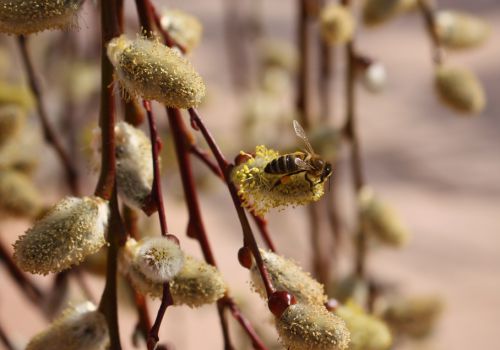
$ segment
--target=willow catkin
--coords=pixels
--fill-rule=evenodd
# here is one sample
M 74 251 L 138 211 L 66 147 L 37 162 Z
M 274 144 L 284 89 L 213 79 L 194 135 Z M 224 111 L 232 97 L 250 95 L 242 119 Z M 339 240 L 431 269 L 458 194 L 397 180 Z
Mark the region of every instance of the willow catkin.
M 171 37 L 175 42 L 179 44 L 188 52 L 190 52 L 198 46 L 202 36 L 203 28 L 199 20 L 195 17 L 181 10 L 175 9 L 170 9 L 163 11 L 160 22 L 162 27 Z
M 360 192 L 358 200 L 362 222 L 367 231 L 380 241 L 388 245 L 399 247 L 405 245 L 409 238 L 409 232 L 400 219 L 398 215 L 393 208 L 378 199 L 372 189 L 368 187 L 364 187 Z
M 352 302 L 348 302 L 347 304 L 341 306 L 335 310 L 335 314 L 344 320 L 351 336 L 351 341 L 348 348 L 350 350 L 386 350 L 390 348 L 392 344 L 392 338 L 391 333 L 387 325 L 380 319 L 364 312 L 362 308 Z
M 417 0 L 365 0 L 362 10 L 362 18 L 365 25 L 372 26 L 378 25 L 383 23 L 399 14 L 409 10 L 416 6 Z
M 0 81 L 0 105 L 4 105 L 11 104 L 17 105 L 27 110 L 33 107 L 34 103 L 34 99 L 31 92 L 29 88 L 23 85 L 18 85 Z
M 182 57 L 178 51 L 167 47 L 155 40 L 150 40 L 143 38 L 131 40 L 123 35 L 110 41 L 107 50 L 108 56 L 115 68 L 117 79 L 126 92 L 133 97 L 141 97 L 147 100 L 155 100 L 168 107 L 187 108 L 195 107 L 200 104 L 205 94 L 205 86 L 202 79 L 186 58 Z
M 16 170 L 8 169 L 0 170 L 0 213 L 9 216 L 16 216 L 34 218 L 41 213 L 43 206 L 42 196 L 35 186 L 32 180 L 25 174 Z
M 379 93 L 384 89 L 387 84 L 387 71 L 384 64 L 380 62 L 372 62 L 367 68 L 363 70 L 361 82 L 366 89 L 367 90 L 372 93 Z
M 0 105 L 0 147 L 17 135 L 24 125 L 26 117 L 25 112 L 21 107 L 13 104 L 8 105 Z
M 349 9 L 344 6 L 336 4 L 330 4 L 323 8 L 320 13 L 320 29 L 323 40 L 330 45 L 338 45 L 343 44 L 352 39 L 355 26 L 355 21 Z
M 152 191 L 153 179 L 153 165 L 150 139 L 140 130 L 125 122 L 120 122 L 115 126 L 116 146 L 116 179 L 119 193 L 126 203 L 134 208 L 141 209 Z
M 109 344 L 109 333 L 105 315 L 99 312 L 93 304 L 88 301 L 75 307 L 71 307 L 67 309 L 45 330 L 33 337 L 27 345 L 26 350 L 47 350 L 51 349 L 70 350 L 106 350 Z
M 289 350 L 342 350 L 347 349 L 350 341 L 350 334 L 343 320 L 332 313 L 328 312 L 324 306 L 302 304 L 298 303 L 290 306 L 286 309 L 280 317 L 276 319 L 276 326 L 282 345 Z
M 443 102 L 457 111 L 469 114 L 476 114 L 481 112 L 485 108 L 486 102 L 485 92 L 480 82 L 472 72 L 467 69 L 453 66 L 442 65 L 437 68 L 435 75 L 435 83 L 437 91 Z
M 105 231 L 107 226 L 109 213 L 108 202 L 98 197 L 67 197 L 60 201 L 17 240 L 14 245 L 14 258 L 21 269 L 28 272 L 45 275 L 51 272 L 60 272 L 84 260 L 87 256 L 96 252 L 105 244 Z
M 328 299 L 325 293 L 324 286 L 318 282 L 308 273 L 303 271 L 301 267 L 292 261 L 269 251 L 261 250 L 260 251 L 265 266 L 267 270 L 273 286 L 277 291 L 286 291 L 293 295 L 299 303 L 308 304 L 323 305 Z M 259 294 L 263 298 L 267 300 L 267 295 L 258 269 L 254 261 L 250 270 L 253 287 Z
M 0 32 L 18 35 L 24 35 L 42 31 L 49 29 L 67 29 L 76 25 L 76 19 L 77 13 L 83 3 L 83 0 L 2 0 L 0 4 Z
M 446 47 L 452 49 L 462 49 L 475 47 L 483 44 L 489 36 L 491 31 L 490 25 L 480 18 L 463 12 L 448 10 L 441 10 L 436 15 L 436 31 L 441 44 Z

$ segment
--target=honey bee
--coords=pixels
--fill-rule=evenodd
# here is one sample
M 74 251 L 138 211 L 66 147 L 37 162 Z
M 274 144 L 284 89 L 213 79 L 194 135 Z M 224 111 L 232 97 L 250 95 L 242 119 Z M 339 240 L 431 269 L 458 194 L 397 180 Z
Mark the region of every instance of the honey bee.
M 306 181 L 309 183 L 312 189 L 314 185 L 324 182 L 332 173 L 332 167 L 330 162 L 325 161 L 318 155 L 314 151 L 310 143 L 302 126 L 294 119 L 293 123 L 295 134 L 305 143 L 305 152 L 300 151 L 280 156 L 267 163 L 264 169 L 264 172 L 275 175 L 282 175 L 272 187 L 272 189 L 279 185 L 287 182 L 290 180 L 290 176 L 304 172 Z

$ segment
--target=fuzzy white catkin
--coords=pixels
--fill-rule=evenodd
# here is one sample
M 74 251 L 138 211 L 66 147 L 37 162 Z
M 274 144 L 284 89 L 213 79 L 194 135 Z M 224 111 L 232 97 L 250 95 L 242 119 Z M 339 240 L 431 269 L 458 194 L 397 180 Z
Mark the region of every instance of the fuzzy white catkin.
M 139 241 L 137 245 L 132 263 L 146 278 L 154 282 L 161 283 L 170 281 L 182 268 L 184 264 L 184 254 L 178 245 L 171 240 L 165 237 L 160 236 L 158 237 L 146 237 Z
M 374 62 L 367 67 L 363 72 L 362 79 L 363 86 L 370 92 L 374 93 L 378 93 L 382 91 L 385 87 L 387 83 L 387 72 L 385 67 L 386 66 L 379 62 Z
M 105 244 L 105 232 L 108 222 L 109 213 L 108 202 L 98 197 L 67 197 L 59 202 L 42 218 L 14 243 L 14 258 L 19 266 L 25 271 L 37 274 L 46 274 L 50 272 L 59 272 L 83 261 L 87 256 L 96 252 Z
M 67 309 L 46 329 L 32 338 L 26 348 L 26 350 L 106 350 L 109 343 L 109 333 L 107 323 L 105 317 L 101 312 L 97 311 L 95 306 L 91 302 L 86 302 L 75 307 L 71 307 Z

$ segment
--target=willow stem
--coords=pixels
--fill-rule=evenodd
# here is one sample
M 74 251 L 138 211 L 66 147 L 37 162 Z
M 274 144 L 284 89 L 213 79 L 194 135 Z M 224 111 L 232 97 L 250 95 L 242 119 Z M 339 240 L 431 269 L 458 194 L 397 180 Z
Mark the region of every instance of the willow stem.
M 13 343 L 7 335 L 7 334 L 0 323 L 0 344 L 3 344 L 5 348 L 5 350 L 15 350 L 17 349 L 14 345 Z
M 444 52 L 443 48 L 439 39 L 437 23 L 436 22 L 436 2 L 433 0 L 418 0 L 418 5 L 426 26 L 426 28 L 431 39 L 433 46 L 433 59 L 436 65 L 442 64 L 444 60 Z

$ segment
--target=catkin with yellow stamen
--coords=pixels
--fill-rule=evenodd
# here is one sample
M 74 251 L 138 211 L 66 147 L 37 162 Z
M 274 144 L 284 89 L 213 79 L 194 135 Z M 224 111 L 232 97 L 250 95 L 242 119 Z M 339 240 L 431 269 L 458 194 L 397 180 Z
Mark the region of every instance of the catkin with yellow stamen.
M 442 65 L 437 68 L 435 75 L 435 82 L 436 88 L 443 102 L 457 111 L 469 114 L 476 114 L 481 112 L 484 108 L 486 104 L 486 99 L 484 90 L 480 82 L 472 72 L 467 69 L 457 67 Z
M 344 320 L 351 336 L 351 341 L 348 348 L 350 350 L 386 350 L 390 348 L 392 344 L 392 337 L 388 326 L 380 319 L 364 312 L 362 308 L 352 302 L 348 302 L 347 304 L 341 306 L 335 310 L 335 314 Z
M 352 39 L 355 27 L 355 21 L 349 9 L 344 6 L 336 4 L 330 4 L 323 8 L 320 13 L 320 27 L 323 40 L 330 45 L 339 45 L 345 43 Z
M 226 291 L 227 287 L 220 272 L 213 266 L 187 255 L 184 266 L 171 282 L 170 287 L 171 294 L 174 301 L 174 305 L 186 305 L 190 307 L 199 307 L 207 304 L 211 304 L 223 297 Z
M 68 29 L 76 25 L 76 18 L 77 14 L 84 0 L 2 0 L 0 7 L 0 32 L 18 35 L 24 35 L 38 32 L 50 29 Z
M 447 10 L 441 10 L 436 15 L 436 31 L 441 44 L 447 48 L 456 49 L 462 49 L 475 47 L 481 45 L 489 37 L 491 30 L 490 25 L 480 18 L 463 12 Z
M 150 139 L 140 130 L 125 122 L 120 122 L 115 126 L 116 146 L 116 179 L 119 193 L 127 204 L 138 209 L 142 208 L 151 192 L 153 183 L 153 165 Z
M 174 9 L 170 9 L 164 11 L 161 17 L 161 27 L 171 36 L 173 40 L 184 48 L 186 52 L 190 52 L 198 46 L 202 36 L 203 28 L 199 20 L 195 17 L 181 10 Z
M 20 85 L 16 85 L 2 81 L 0 81 L 0 105 L 13 104 L 20 106 L 27 110 L 33 107 L 34 101 L 31 91 L 26 86 Z
M 417 0 L 365 0 L 362 11 L 362 15 L 363 21 L 365 25 L 372 26 L 381 24 L 394 17 L 404 12 L 408 11 L 412 9 L 416 6 Z
M 443 309 L 443 304 L 441 299 L 433 295 L 424 296 L 400 297 L 389 302 L 387 308 L 383 314 L 383 318 L 388 323 L 395 333 L 408 335 L 417 338 L 426 336 L 432 331 Z
M 105 231 L 107 226 L 109 213 L 108 202 L 98 197 L 93 196 L 80 198 L 74 197 L 66 197 L 55 205 L 22 236 L 14 243 L 14 258 L 21 269 L 28 272 L 45 275 L 51 272 L 60 272 L 84 260 L 87 256 L 96 252 L 105 244 Z
M 187 108 L 195 107 L 200 104 L 205 94 L 205 86 L 202 79 L 187 59 L 183 57 L 175 50 L 163 45 L 156 40 L 150 40 L 143 38 L 131 40 L 124 35 L 110 41 L 107 48 L 107 53 L 110 60 L 115 67 L 116 77 L 122 87 L 133 97 L 140 97 L 147 100 L 155 100 L 168 107 Z
M 360 192 L 358 200 L 361 217 L 364 227 L 367 231 L 380 241 L 391 246 L 399 247 L 405 244 L 409 238 L 409 233 L 397 214 L 392 208 L 385 203 L 380 201 L 375 195 L 371 188 L 365 187 Z
M 108 348 L 109 342 L 109 333 L 107 323 L 104 314 L 98 311 L 94 305 L 88 301 L 75 307 L 71 307 L 67 309 L 45 330 L 32 338 L 28 344 L 25 350 L 47 350 L 51 349 L 78 350 L 104 350 Z
M 301 267 L 292 261 L 267 250 L 260 250 L 264 264 L 267 270 L 273 286 L 277 291 L 287 291 L 295 297 L 298 303 L 309 304 L 322 305 L 326 302 L 328 298 L 325 293 L 324 286 L 318 282 L 308 273 L 303 271 Z M 258 269 L 254 261 L 250 270 L 253 287 L 263 299 L 267 300 L 267 295 Z
M 259 215 L 264 215 L 270 208 L 282 208 L 288 206 L 304 205 L 319 200 L 324 193 L 324 182 L 315 182 L 312 187 L 310 183 L 305 177 L 305 172 L 289 175 L 287 181 L 276 186 L 275 185 L 284 175 L 269 174 L 264 171 L 267 164 L 271 161 L 280 156 L 278 152 L 261 145 L 256 147 L 256 151 L 254 156 L 249 156 L 248 160 L 234 168 L 231 175 L 233 182 L 239 187 L 239 194 L 242 200 L 244 206 L 252 210 Z
M 34 218 L 42 212 L 43 208 L 43 203 L 42 196 L 34 185 L 32 180 L 26 175 L 19 171 L 8 169 L 0 170 L 0 213 L 7 215 L 19 216 L 23 217 Z
M 343 320 L 332 313 L 328 312 L 324 306 L 300 304 L 290 305 L 276 321 L 276 326 L 282 345 L 289 350 L 342 350 L 347 349 L 350 339 L 350 334 Z
M 25 119 L 25 114 L 24 110 L 20 107 L 16 105 L 0 105 L 0 146 L 2 146 L 9 140 L 13 137 L 16 136 L 24 125 Z

